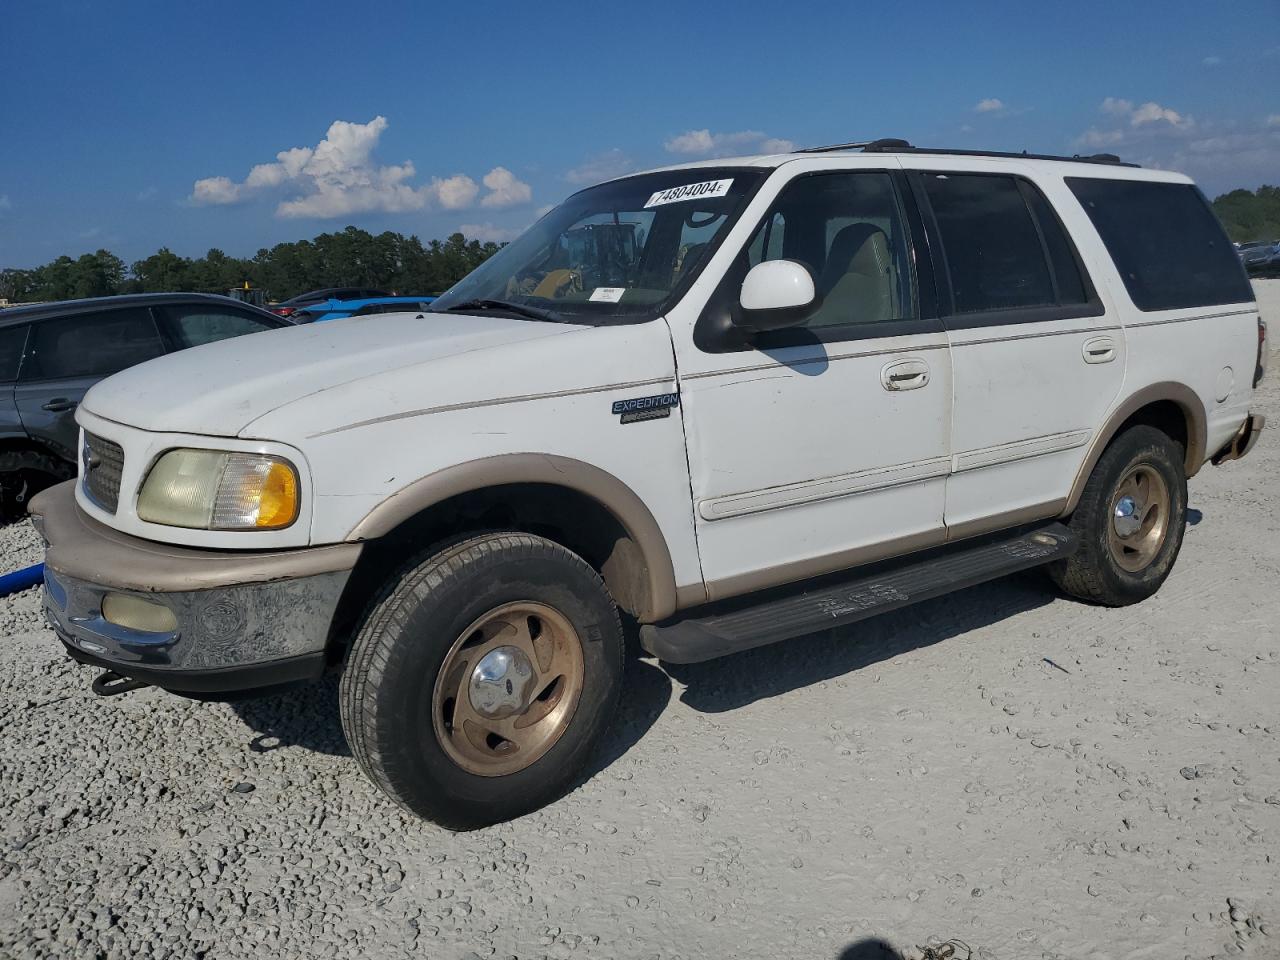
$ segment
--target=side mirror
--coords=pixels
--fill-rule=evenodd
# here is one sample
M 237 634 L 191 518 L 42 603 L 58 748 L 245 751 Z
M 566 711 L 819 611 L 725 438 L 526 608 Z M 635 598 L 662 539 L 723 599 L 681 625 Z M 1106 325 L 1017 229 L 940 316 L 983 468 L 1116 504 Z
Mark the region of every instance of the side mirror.
M 817 296 L 814 280 L 808 269 L 798 262 L 789 260 L 773 260 L 759 263 L 748 272 L 741 289 L 740 302 L 743 314 L 736 324 L 749 331 L 758 332 L 788 327 L 801 322 L 812 314 L 817 305 Z

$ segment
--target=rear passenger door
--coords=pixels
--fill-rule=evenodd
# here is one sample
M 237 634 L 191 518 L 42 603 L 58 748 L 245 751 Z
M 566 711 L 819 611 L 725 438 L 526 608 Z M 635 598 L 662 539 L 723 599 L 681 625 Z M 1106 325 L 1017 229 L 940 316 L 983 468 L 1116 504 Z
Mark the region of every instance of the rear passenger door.
M 75 410 L 92 384 L 112 374 L 166 352 L 150 311 L 143 306 L 76 314 L 32 323 L 15 393 L 16 406 L 26 431 L 65 458 L 76 461 L 78 432 L 74 417 Z
M 1058 207 L 1080 215 L 1061 178 L 1033 177 L 1016 169 L 1003 173 L 948 168 L 946 162 L 923 159 L 909 163 L 922 168 L 910 175 L 925 217 L 943 317 L 952 348 L 953 386 L 951 475 L 947 482 L 945 516 L 949 537 L 954 539 L 1059 514 L 1085 456 L 1090 439 L 1121 388 L 1125 370 L 1125 340 L 1118 318 L 1098 291 L 1065 226 L 1043 191 L 1050 190 Z

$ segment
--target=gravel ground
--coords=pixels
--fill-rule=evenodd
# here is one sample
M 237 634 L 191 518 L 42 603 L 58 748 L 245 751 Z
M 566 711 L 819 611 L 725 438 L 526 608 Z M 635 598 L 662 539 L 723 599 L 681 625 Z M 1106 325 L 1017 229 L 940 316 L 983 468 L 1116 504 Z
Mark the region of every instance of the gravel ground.
M 459 836 L 407 818 L 360 776 L 341 738 L 334 682 L 240 705 L 204 704 L 149 690 L 103 701 L 88 692 L 93 672 L 66 661 L 43 622 L 35 589 L 0 602 L 0 957 L 472 957 L 873 958 L 883 941 L 906 953 L 934 938 L 963 938 L 980 958 L 1280 957 L 1280 630 L 1280 514 L 1275 505 L 1280 445 L 1274 428 L 1245 462 L 1205 471 L 1191 484 L 1192 521 L 1180 561 L 1163 592 L 1140 607 L 1105 611 L 1058 598 L 1035 576 L 991 584 L 832 633 L 691 668 L 635 663 L 624 712 L 589 780 L 559 803 L 514 823 Z M 23 524 L 0 531 L 5 570 L 39 557 L 35 535 Z M 1258 406 L 1280 428 L 1280 355 Z M 1265 285 L 1274 321 L 1280 321 L 1280 283 Z

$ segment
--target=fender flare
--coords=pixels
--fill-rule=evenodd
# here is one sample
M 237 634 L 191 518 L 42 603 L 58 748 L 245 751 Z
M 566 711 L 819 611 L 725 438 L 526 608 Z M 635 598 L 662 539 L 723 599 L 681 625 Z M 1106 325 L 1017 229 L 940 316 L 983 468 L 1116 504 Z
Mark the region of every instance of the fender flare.
M 629 486 L 610 473 L 582 461 L 548 454 L 518 453 L 489 457 L 450 466 L 413 482 L 375 506 L 347 535 L 347 542 L 377 539 L 422 511 L 458 495 L 506 485 L 535 483 L 567 488 L 593 499 L 619 522 L 638 551 L 641 570 L 647 589 L 646 609 L 637 612 L 643 620 L 661 620 L 676 612 L 677 596 L 673 564 L 666 539 L 648 507 Z
M 1194 476 L 1207 459 L 1207 417 L 1202 400 L 1191 388 L 1182 383 L 1167 381 L 1148 385 L 1124 399 L 1111 413 L 1094 438 L 1074 481 L 1062 515 L 1070 514 L 1075 508 L 1098 459 L 1126 421 L 1142 408 L 1156 402 L 1167 401 L 1174 403 L 1182 413 L 1186 421 L 1187 445 L 1185 453 L 1185 470 L 1188 477 Z

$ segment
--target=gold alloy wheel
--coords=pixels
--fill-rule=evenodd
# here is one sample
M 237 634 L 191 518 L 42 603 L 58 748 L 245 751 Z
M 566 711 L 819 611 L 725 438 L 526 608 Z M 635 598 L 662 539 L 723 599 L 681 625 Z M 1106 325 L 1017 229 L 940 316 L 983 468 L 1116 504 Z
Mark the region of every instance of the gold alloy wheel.
M 1153 561 L 1164 543 L 1169 527 L 1172 500 L 1167 483 L 1156 469 L 1143 463 L 1131 468 L 1121 480 L 1112 499 L 1108 529 L 1108 545 L 1117 564 L 1128 572 L 1139 573 Z
M 544 755 L 563 735 L 578 704 L 585 678 L 582 641 L 568 619 L 550 606 L 529 600 L 499 606 L 481 616 L 460 635 L 448 652 L 435 683 L 432 702 L 433 725 L 436 737 L 452 760 L 468 772 L 482 776 L 504 776 L 522 770 Z

